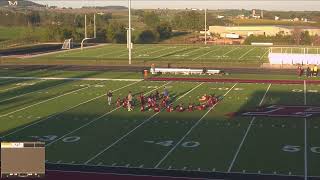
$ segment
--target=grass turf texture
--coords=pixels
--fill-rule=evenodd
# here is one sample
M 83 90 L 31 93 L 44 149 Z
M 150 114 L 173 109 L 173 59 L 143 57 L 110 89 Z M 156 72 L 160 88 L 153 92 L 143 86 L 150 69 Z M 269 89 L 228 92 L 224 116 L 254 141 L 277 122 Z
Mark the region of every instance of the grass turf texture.
M 192 66 L 197 66 L 205 64 L 213 64 L 218 65 L 222 63 L 225 65 L 243 64 L 248 65 L 259 65 L 268 61 L 268 48 L 263 47 L 243 46 L 223 46 L 183 45 L 166 45 L 154 44 L 152 45 L 135 45 L 133 51 L 132 58 L 133 56 L 133 64 L 140 65 L 147 65 L 154 63 L 165 65 L 169 63 L 176 65 L 185 65 L 186 62 Z M 2 60 L 3 63 L 46 63 L 50 64 L 54 63 L 59 64 L 59 63 L 76 64 L 112 64 L 116 65 L 127 64 L 128 55 L 126 45 L 112 45 L 107 45 L 94 48 L 89 48 L 82 51 L 80 49 L 47 55 L 24 60 L 14 61 L 12 58 L 10 61 Z
M 259 104 L 263 106 L 272 104 L 291 105 L 318 105 L 320 86 L 316 85 L 289 85 L 214 83 L 172 82 L 161 82 L 85 81 L 55 80 L 21 80 L 17 81 L 0 79 L 0 92 L 1 97 L 0 110 L 0 131 L 4 141 L 32 141 L 37 140 L 46 141 L 47 147 L 46 159 L 51 163 L 65 163 L 110 166 L 126 166 L 131 167 L 230 172 L 303 176 L 319 176 L 319 135 L 320 119 L 316 117 L 306 119 L 302 118 L 278 118 L 230 116 L 226 114 L 247 110 L 254 110 Z M 220 96 L 226 95 L 211 111 L 179 112 L 168 113 L 164 112 L 157 113 L 151 112 L 139 112 L 138 108 L 131 113 L 121 108 L 117 110 L 115 106 L 107 106 L 105 94 L 108 89 L 114 90 L 114 100 L 118 97 L 124 97 L 130 89 L 135 94 L 141 92 L 148 94 L 156 89 L 162 90 L 164 85 L 168 87 L 175 105 L 182 103 L 196 102 L 199 97 L 205 93 L 213 93 Z M 16 71 L 9 75 L 53 76 L 57 75 L 62 76 L 61 72 L 50 71 L 28 72 Z M 99 76 L 98 72 L 75 72 L 65 75 L 69 77 L 86 77 Z

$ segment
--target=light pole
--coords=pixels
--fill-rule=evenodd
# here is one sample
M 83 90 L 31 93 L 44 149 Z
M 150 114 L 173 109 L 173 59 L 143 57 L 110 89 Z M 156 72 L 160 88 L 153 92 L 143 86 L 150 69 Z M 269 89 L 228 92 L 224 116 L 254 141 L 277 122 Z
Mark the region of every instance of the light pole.
M 128 25 L 129 23 L 128 31 L 127 44 L 128 50 L 129 56 L 128 54 L 129 60 L 129 64 L 131 64 L 131 58 L 132 60 L 131 53 L 132 53 L 131 50 L 132 46 L 131 39 L 131 0 L 128 0 L 128 10 L 129 20 Z
M 205 44 L 207 44 L 207 9 L 205 9 Z

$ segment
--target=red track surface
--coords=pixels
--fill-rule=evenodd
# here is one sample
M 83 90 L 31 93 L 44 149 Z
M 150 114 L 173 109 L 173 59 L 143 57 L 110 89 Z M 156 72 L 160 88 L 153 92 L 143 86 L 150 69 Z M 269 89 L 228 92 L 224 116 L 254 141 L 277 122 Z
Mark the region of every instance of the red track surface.
M 263 83 L 282 84 L 303 84 L 304 82 L 304 80 L 264 80 L 248 79 L 223 79 L 205 78 L 183 78 L 185 77 L 179 78 L 171 78 L 155 77 L 151 77 L 153 78 L 149 78 L 146 80 L 155 81 L 181 81 L 200 82 L 221 82 L 240 83 Z M 320 84 L 320 80 L 305 80 L 307 84 Z

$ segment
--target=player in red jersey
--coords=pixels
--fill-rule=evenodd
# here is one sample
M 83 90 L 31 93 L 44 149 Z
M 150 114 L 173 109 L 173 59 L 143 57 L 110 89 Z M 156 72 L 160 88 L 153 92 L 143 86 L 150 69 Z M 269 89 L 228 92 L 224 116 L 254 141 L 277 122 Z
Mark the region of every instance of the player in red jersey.
M 176 111 L 181 112 L 183 112 L 185 110 L 183 106 L 183 104 L 179 104 L 176 108 Z
M 118 97 L 116 101 L 116 106 L 119 107 L 121 106 L 121 101 L 119 97 Z
M 194 110 L 194 106 L 191 102 L 188 107 L 188 111 L 191 112 L 195 111 Z
M 160 109 L 159 105 L 155 104 L 154 108 L 154 112 L 160 112 Z
M 172 105 L 168 105 L 166 109 L 167 112 L 173 112 L 174 110 L 173 106 Z

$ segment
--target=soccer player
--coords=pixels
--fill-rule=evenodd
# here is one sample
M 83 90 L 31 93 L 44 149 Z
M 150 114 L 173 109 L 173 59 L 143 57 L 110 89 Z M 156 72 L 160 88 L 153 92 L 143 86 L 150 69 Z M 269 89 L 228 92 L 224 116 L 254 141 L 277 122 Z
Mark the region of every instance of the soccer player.
M 139 102 L 142 103 L 140 104 L 144 106 L 145 104 L 145 98 L 142 92 L 139 97 Z
M 185 111 L 184 110 L 183 104 L 179 104 L 176 108 L 176 111 L 181 112 Z
M 307 67 L 306 74 L 306 75 L 308 79 L 311 75 L 311 71 L 310 67 Z
M 160 99 L 160 92 L 159 94 L 158 90 L 156 90 L 155 95 L 155 99 L 158 100 Z
M 107 99 L 109 107 L 111 105 L 112 97 L 113 95 L 111 90 L 109 90 L 107 94 Z
M 172 105 L 168 105 L 166 109 L 167 112 L 173 112 L 174 110 L 173 106 Z
M 163 97 L 164 95 L 164 97 L 168 97 L 169 95 L 169 93 L 166 87 L 164 87 Z
M 160 112 L 160 109 L 158 105 L 156 103 L 154 107 L 154 112 Z
M 128 102 L 127 98 L 124 98 L 122 102 L 122 106 L 125 108 L 129 107 L 128 106 Z
M 119 97 L 118 97 L 116 102 L 116 106 L 119 107 L 121 106 L 121 101 Z
M 201 104 L 206 103 L 208 99 L 208 98 L 207 94 L 204 94 L 199 100 Z
M 167 103 L 165 98 L 163 98 L 161 102 L 161 107 L 163 107 L 163 108 L 167 106 Z
M 129 91 L 127 98 L 128 102 L 127 107 L 128 107 L 128 111 L 132 111 L 132 107 L 133 103 L 132 104 L 133 97 L 131 91 Z
M 195 111 L 194 110 L 194 106 L 191 102 L 188 107 L 188 111 L 191 112 Z
M 317 77 L 318 71 L 317 65 L 314 65 L 313 70 L 313 76 L 316 77 Z

